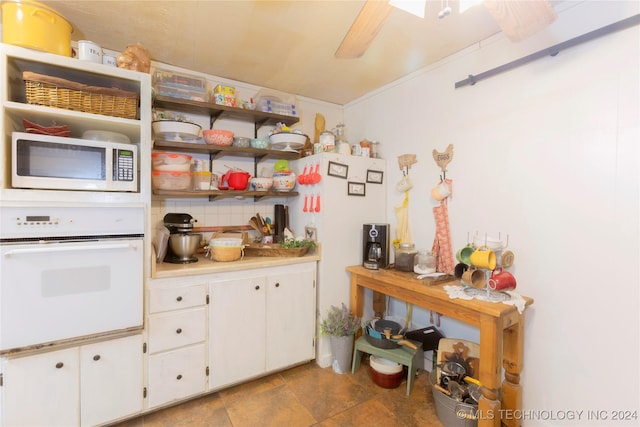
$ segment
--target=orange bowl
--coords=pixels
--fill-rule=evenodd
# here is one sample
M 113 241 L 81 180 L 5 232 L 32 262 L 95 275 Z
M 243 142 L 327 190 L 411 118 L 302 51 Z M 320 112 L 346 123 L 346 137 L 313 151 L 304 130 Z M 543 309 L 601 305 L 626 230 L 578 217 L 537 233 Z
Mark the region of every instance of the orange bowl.
M 209 130 L 203 130 L 203 138 L 207 144 L 222 146 L 230 146 L 233 142 L 234 133 L 232 131 L 217 129 L 211 129 Z

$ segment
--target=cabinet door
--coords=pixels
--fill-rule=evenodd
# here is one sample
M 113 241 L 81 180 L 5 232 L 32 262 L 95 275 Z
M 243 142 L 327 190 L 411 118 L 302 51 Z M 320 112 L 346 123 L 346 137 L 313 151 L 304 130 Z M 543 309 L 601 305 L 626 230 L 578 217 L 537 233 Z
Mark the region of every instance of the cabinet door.
M 294 364 L 314 359 L 315 350 L 315 268 L 310 267 L 301 271 L 276 274 L 269 274 L 267 287 L 266 318 L 266 365 L 267 371 L 283 368 Z
M 205 392 L 207 383 L 206 376 L 206 348 L 204 343 L 196 345 L 149 356 L 148 402 L 150 408 L 187 397 Z
M 210 388 L 217 388 L 262 374 L 265 370 L 265 276 L 260 276 L 248 278 L 222 281 L 211 283 L 210 296 L 210 325 L 209 329 L 210 339 Z
M 3 426 L 79 426 L 79 363 L 78 348 L 67 349 L 29 356 L 4 360 L 3 379 Z
M 143 368 L 142 335 L 136 335 L 128 337 L 82 346 L 80 350 L 81 394 L 81 425 L 86 426 L 92 426 L 122 417 L 140 412 L 143 405 Z

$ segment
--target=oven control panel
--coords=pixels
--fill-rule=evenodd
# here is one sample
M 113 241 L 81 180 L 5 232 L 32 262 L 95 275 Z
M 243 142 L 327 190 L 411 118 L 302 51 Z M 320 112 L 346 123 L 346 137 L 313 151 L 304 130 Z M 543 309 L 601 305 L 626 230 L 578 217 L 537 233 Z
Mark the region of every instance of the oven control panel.
M 0 238 L 4 239 L 38 237 L 83 236 L 144 234 L 144 208 L 140 207 L 119 206 L 109 207 L 62 207 L 3 207 L 3 214 L 0 218 Z

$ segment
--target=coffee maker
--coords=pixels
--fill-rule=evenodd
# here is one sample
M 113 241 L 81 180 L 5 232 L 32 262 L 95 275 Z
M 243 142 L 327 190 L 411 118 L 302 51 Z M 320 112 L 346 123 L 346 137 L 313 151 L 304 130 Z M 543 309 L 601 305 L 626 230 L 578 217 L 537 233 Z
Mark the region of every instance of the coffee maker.
M 363 224 L 363 267 L 375 270 L 389 267 L 389 258 L 390 228 L 389 224 Z
M 197 262 L 197 257 L 195 257 L 195 252 L 197 248 L 194 242 L 199 242 L 201 235 L 196 235 L 192 233 L 194 225 L 196 221 L 191 215 L 184 213 L 168 213 L 163 218 L 164 224 L 170 233 L 166 256 L 165 255 L 164 262 L 181 264 L 188 263 Z

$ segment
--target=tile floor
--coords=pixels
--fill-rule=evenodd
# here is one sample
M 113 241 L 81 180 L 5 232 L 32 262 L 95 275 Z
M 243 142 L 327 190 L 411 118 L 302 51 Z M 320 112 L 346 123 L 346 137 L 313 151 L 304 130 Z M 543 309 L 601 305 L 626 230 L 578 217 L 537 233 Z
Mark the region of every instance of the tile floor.
M 337 374 L 330 368 L 321 368 L 313 362 L 230 388 L 165 409 L 148 414 L 117 424 L 112 427 L 166 427 L 189 426 L 241 427 L 284 426 L 288 427 L 309 426 L 339 427 L 346 426 L 388 427 L 408 426 L 442 426 L 436 415 L 432 396 L 428 381 L 428 372 L 423 371 L 419 373 L 410 396 L 406 396 L 406 379 L 397 389 L 385 389 L 374 384 L 370 376 L 368 363 L 364 360 L 356 374 Z

